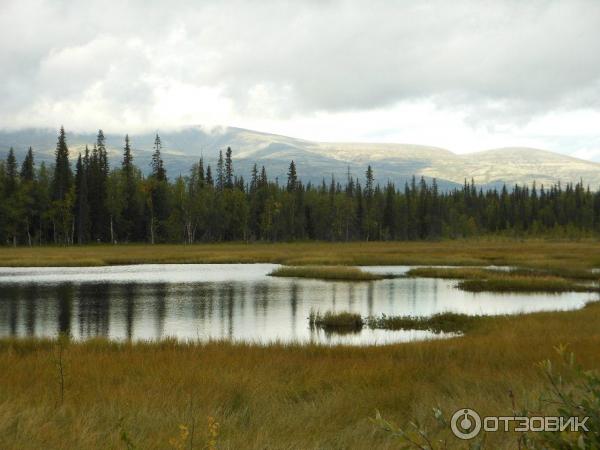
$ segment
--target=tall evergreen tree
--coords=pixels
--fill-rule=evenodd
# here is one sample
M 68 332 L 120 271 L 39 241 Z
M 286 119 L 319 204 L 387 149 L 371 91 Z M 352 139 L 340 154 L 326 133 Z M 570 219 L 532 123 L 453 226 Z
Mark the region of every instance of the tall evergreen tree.
M 28 151 L 24 160 L 22 164 L 21 169 L 20 176 L 22 181 L 28 182 L 32 182 L 35 177 L 35 172 L 34 157 L 32 147 L 29 147 Z
M 292 160 L 289 166 L 288 172 L 287 177 L 288 175 L 287 184 L 287 191 L 289 192 L 293 192 L 296 190 L 298 183 L 297 175 L 296 170 L 296 166 L 293 160 Z
M 52 196 L 53 200 L 64 200 L 72 186 L 73 178 L 69 160 L 69 154 L 64 127 L 61 126 L 55 153 L 55 164 L 52 191 Z
M 17 162 L 15 157 L 13 148 L 11 147 L 9 150 L 5 166 L 5 193 L 7 196 L 11 196 L 15 194 L 17 190 L 18 182 Z
M 89 196 L 88 190 L 87 171 L 83 160 L 80 153 L 76 164 L 75 183 L 75 222 L 77 241 L 79 244 L 83 244 L 88 241 L 90 232 L 89 227 L 90 216 L 88 196 Z
M 157 181 L 167 181 L 166 171 L 164 167 L 164 163 L 161 155 L 162 145 L 160 137 L 157 133 L 156 135 L 154 145 L 154 151 L 152 155 L 151 166 L 152 170 L 152 174 Z
M 136 240 L 142 240 L 143 234 L 139 231 L 142 220 L 140 213 L 137 191 L 137 182 L 135 174 L 136 173 L 133 161 L 133 156 L 131 150 L 129 136 L 126 135 L 121 167 L 123 179 L 123 207 L 122 222 L 121 226 L 123 239 L 127 241 Z
M 209 165 L 208 164 L 206 171 L 206 181 L 207 185 L 212 186 L 210 187 L 214 186 L 214 180 L 212 174 L 211 166 Z
M 234 176 L 232 156 L 232 152 L 231 147 L 228 147 L 226 151 L 224 173 L 225 178 L 224 183 L 224 187 L 229 189 L 233 188 L 234 182 Z
M 219 151 L 219 155 L 217 163 L 217 173 L 216 186 L 219 191 L 223 191 L 225 184 L 224 160 L 222 151 Z

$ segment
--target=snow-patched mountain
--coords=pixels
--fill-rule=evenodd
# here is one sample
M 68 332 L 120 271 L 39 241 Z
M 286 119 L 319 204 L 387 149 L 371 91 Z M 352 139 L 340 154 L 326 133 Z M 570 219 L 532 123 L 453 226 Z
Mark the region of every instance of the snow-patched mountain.
M 291 160 L 296 162 L 299 176 L 305 181 L 320 183 L 323 178 L 329 180 L 332 176 L 344 182 L 349 170 L 353 176 L 363 177 L 367 164 L 373 166 L 378 183 L 390 181 L 402 184 L 413 176 L 437 179 L 442 188 L 451 187 L 472 179 L 479 185 L 496 186 L 503 184 L 530 184 L 535 181 L 539 184 L 577 182 L 581 180 L 595 190 L 600 187 L 600 164 L 543 150 L 527 148 L 504 148 L 459 155 L 445 149 L 420 145 L 400 144 L 348 143 L 318 142 L 230 127 L 207 130 L 201 127 L 188 127 L 177 131 L 161 132 L 164 159 L 170 175 L 187 174 L 192 164 L 202 156 L 209 164 L 214 164 L 219 151 L 229 146 L 233 149 L 235 172 L 247 177 L 254 163 L 265 166 L 270 177 L 284 180 Z M 0 131 L 0 158 L 12 145 L 20 158 L 31 144 L 39 161 L 52 162 L 56 139 L 56 130 L 28 129 L 17 131 Z M 154 140 L 154 133 L 130 135 L 135 161 L 143 169 L 148 169 Z M 95 133 L 84 134 L 67 133 L 68 143 L 73 157 L 95 142 Z M 122 154 L 123 136 L 106 133 L 106 141 L 112 163 L 117 165 Z

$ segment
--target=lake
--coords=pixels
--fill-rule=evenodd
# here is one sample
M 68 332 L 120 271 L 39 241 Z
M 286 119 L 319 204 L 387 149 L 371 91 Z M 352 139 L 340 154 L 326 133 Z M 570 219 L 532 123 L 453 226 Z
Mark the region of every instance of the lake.
M 368 282 L 337 282 L 302 279 L 278 278 L 266 276 L 278 265 L 268 264 L 170 264 L 64 268 L 0 268 L 0 336 L 55 336 L 59 333 L 70 333 L 76 340 L 100 336 L 118 340 L 140 340 L 170 337 L 199 340 L 222 339 L 258 342 L 313 342 L 331 344 L 341 343 L 361 345 L 380 344 L 443 337 L 430 332 L 413 330 L 395 331 L 365 329 L 355 334 L 329 334 L 309 328 L 307 318 L 311 310 L 356 312 L 364 316 L 397 315 L 425 316 L 440 312 L 450 311 L 474 315 L 509 314 L 547 310 L 566 310 L 580 308 L 588 301 L 596 298 L 596 294 L 587 293 L 521 294 L 468 293 L 457 289 L 455 280 L 416 278 L 399 278 Z M 363 267 L 372 272 L 402 274 L 411 268 L 405 266 Z

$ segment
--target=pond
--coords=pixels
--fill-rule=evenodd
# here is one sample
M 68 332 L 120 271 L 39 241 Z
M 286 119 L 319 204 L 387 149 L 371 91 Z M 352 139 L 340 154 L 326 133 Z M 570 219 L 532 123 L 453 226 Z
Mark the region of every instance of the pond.
M 455 288 L 457 281 L 420 278 L 398 278 L 367 282 L 337 282 L 303 279 L 277 278 L 266 276 L 278 265 L 268 264 L 172 264 L 63 268 L 0 268 L 0 336 L 55 336 L 59 333 L 70 333 L 76 340 L 99 336 L 120 340 L 140 340 L 170 337 L 199 340 L 240 340 L 259 343 L 279 342 L 313 342 L 331 344 L 338 343 L 368 345 L 443 337 L 430 332 L 413 330 L 393 331 L 364 329 L 358 333 L 341 335 L 309 329 L 307 317 L 311 311 L 351 311 L 365 316 L 396 315 L 425 316 L 440 312 L 450 311 L 474 315 L 509 314 L 546 310 L 566 310 L 580 308 L 595 295 L 587 293 L 538 294 L 518 294 L 468 293 Z M 363 267 L 372 272 L 402 274 L 410 268 L 405 266 Z

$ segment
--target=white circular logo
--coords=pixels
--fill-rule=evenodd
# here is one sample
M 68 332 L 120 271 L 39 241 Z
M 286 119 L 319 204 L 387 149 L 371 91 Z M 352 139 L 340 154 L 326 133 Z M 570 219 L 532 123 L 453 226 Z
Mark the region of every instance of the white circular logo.
M 460 439 L 467 440 L 471 439 L 478 435 L 481 429 L 481 418 L 477 412 L 467 408 L 458 410 L 454 413 L 451 419 L 451 428 L 454 435 Z

